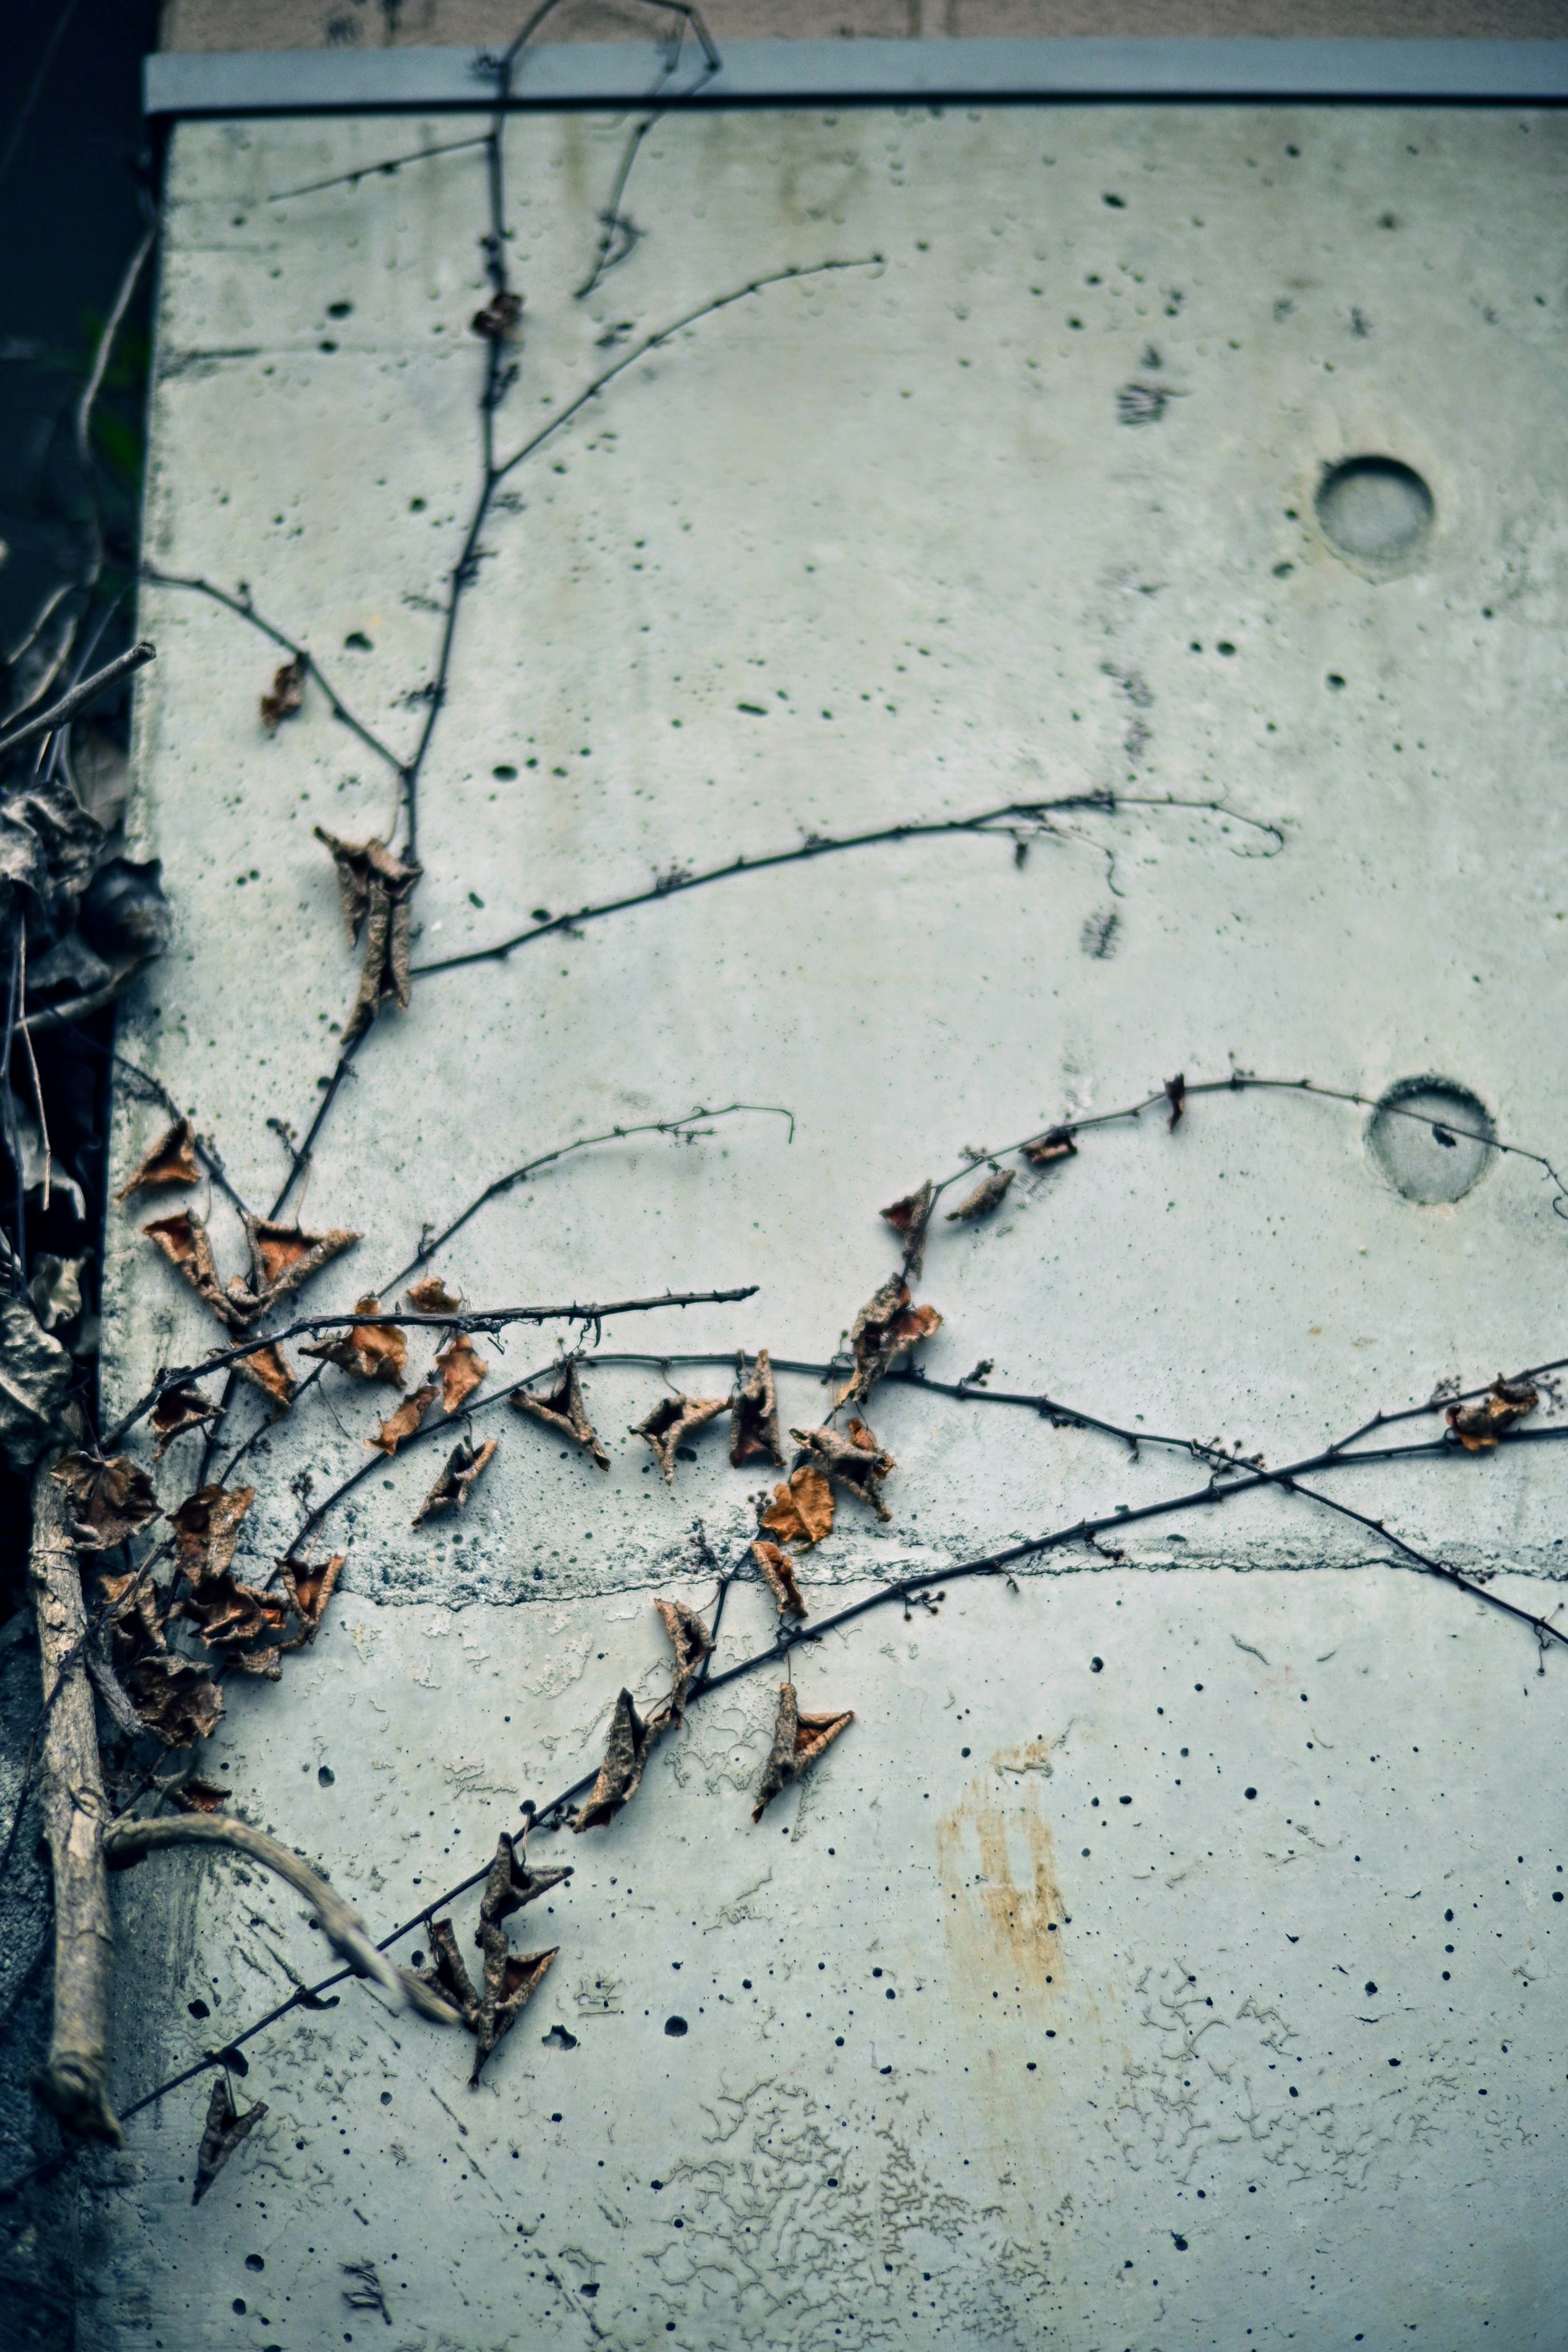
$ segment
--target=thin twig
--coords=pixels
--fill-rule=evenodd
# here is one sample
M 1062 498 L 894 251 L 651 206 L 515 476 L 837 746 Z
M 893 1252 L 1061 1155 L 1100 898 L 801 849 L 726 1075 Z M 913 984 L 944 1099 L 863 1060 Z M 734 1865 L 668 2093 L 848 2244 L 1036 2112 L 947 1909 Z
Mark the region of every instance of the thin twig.
M 35 739 L 63 727 L 120 681 L 157 657 L 154 645 L 142 640 L 69 691 L 58 702 L 0 739 L 0 759 Z

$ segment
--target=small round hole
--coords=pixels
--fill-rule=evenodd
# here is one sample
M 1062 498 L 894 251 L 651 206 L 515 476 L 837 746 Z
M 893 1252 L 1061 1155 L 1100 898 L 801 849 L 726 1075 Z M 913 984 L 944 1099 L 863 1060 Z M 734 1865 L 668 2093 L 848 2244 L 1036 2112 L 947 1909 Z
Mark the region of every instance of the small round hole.
M 1315 511 L 1324 535 L 1335 551 L 1356 562 L 1384 565 L 1402 562 L 1414 553 L 1430 531 L 1436 512 L 1432 494 L 1422 477 L 1400 460 L 1363 455 L 1326 469 L 1316 494 Z
M 678 2015 L 672 2015 L 665 2021 L 664 2031 L 668 2036 L 677 2038 L 686 2035 L 689 2031 L 689 2025 L 685 2019 Z
M 1395 1189 L 1406 1198 L 1423 1204 L 1452 1203 L 1463 1198 L 1479 1181 L 1493 1153 L 1494 1129 L 1489 1115 L 1474 1093 L 1452 1082 L 1431 1076 L 1402 1080 L 1385 1092 L 1368 1123 L 1367 1142 L 1371 1155 Z

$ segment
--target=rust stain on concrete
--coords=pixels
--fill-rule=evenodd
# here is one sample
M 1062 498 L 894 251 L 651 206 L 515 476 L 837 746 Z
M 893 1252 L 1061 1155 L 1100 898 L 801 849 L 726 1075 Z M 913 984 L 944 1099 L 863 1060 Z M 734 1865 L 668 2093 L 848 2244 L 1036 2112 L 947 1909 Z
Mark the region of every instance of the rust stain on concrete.
M 1034 1780 L 1004 1794 L 977 1777 L 953 1811 L 937 1823 L 938 1859 L 948 1945 L 961 1992 L 1032 1993 L 1052 1998 L 1066 1987 L 1064 1912 L 1056 1874 L 1052 1832 L 1040 1811 L 1041 1789 Z

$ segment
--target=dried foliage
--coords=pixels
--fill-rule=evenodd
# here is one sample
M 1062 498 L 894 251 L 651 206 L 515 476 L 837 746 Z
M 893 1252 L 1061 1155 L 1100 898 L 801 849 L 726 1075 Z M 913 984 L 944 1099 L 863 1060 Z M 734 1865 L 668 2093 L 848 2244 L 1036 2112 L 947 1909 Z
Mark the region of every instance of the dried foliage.
M 435 1921 L 430 1931 L 435 1964 L 421 1973 L 423 1981 L 450 2000 L 477 2042 L 469 2084 L 476 2087 L 486 2061 L 515 2022 L 542 1981 L 560 1948 L 521 1956 L 511 1950 L 502 1924 L 508 1916 L 573 1874 L 568 1867 L 531 1873 L 509 1835 L 501 1834 L 485 1883 L 476 1941 L 483 1958 L 481 1988 L 475 1989 L 461 1958 L 450 1919 Z
M 512 1407 L 581 1448 L 599 1470 L 608 1472 L 611 1464 L 591 1423 L 581 1392 L 576 1360 L 572 1358 L 562 1366 L 553 1388 L 542 1398 L 521 1387 L 513 1391 L 510 1399 Z
M 477 1449 L 465 1440 L 456 1446 L 436 1482 L 420 1505 L 413 1522 L 416 1526 L 455 1507 L 459 1509 L 465 1508 L 470 1491 L 497 1452 L 498 1441 L 491 1439 Z
M 262 722 L 268 734 L 275 734 L 282 720 L 298 713 L 302 705 L 307 669 L 303 657 L 296 657 L 277 668 L 270 691 L 262 695 L 259 707 Z
M 671 1726 L 683 1722 L 686 1704 L 691 1685 L 714 1651 L 714 1643 L 706 1623 L 682 1602 L 658 1600 L 655 1604 L 675 1652 L 675 1678 L 665 1712 Z
M 141 1721 L 169 1749 L 183 1748 L 211 1735 L 225 1712 L 222 1696 L 207 1666 L 165 1652 L 152 1652 L 137 1659 L 123 1679 Z
M 201 1487 L 169 1515 L 174 1530 L 177 1563 L 195 1587 L 230 1571 L 241 1524 L 256 1495 L 253 1487 L 228 1490 L 216 1485 Z
M 609 1823 L 637 1791 L 651 1748 L 666 1724 L 657 1717 L 646 1722 L 639 1717 L 630 1692 L 623 1687 L 616 1701 L 605 1757 L 592 1790 L 573 1824 L 574 1833 Z
M 485 1379 L 489 1370 L 489 1364 L 477 1357 L 470 1339 L 465 1332 L 453 1335 L 446 1348 L 436 1358 L 436 1368 L 441 1375 L 443 1413 L 449 1416 L 459 1410 L 467 1399 Z
M 631 1425 L 631 1433 L 646 1438 L 667 1484 L 673 1486 L 676 1450 L 689 1436 L 731 1408 L 729 1398 L 692 1398 L 677 1394 L 664 1397 L 640 1423 Z
M 861 1420 L 851 1418 L 847 1435 L 827 1425 L 808 1430 L 792 1429 L 791 1435 L 806 1452 L 812 1463 L 832 1479 L 870 1504 L 879 1520 L 889 1522 L 892 1515 L 882 1498 L 881 1486 L 897 1464 L 891 1456 L 879 1448 L 873 1434 Z
M 342 911 L 351 942 L 363 941 L 360 985 L 342 1032 L 345 1049 L 365 1033 L 387 1003 L 405 1011 L 410 1001 L 411 898 L 422 870 L 412 859 L 405 861 L 374 838 L 359 845 L 347 843 L 317 825 L 316 835 L 330 849 L 334 861 Z
M 123 1543 L 160 1514 L 149 1473 L 130 1456 L 120 1455 L 105 1461 L 84 1453 L 63 1455 L 51 1475 L 69 1492 L 76 1509 L 72 1535 L 80 1550 L 103 1551 Z
M 513 290 L 500 289 L 492 294 L 489 301 L 472 316 L 470 329 L 476 335 L 496 343 L 517 341 L 518 329 L 524 307 L 523 298 Z
M 918 1274 L 921 1267 L 928 1227 L 935 1197 L 935 1186 L 929 1178 L 913 1192 L 884 1208 L 880 1213 L 885 1222 L 905 1238 L 904 1271 L 908 1274 Z
M 1479 1452 L 1495 1449 L 1500 1436 L 1535 1409 L 1539 1402 L 1538 1390 L 1525 1382 L 1510 1383 L 1500 1374 L 1487 1396 L 1470 1402 L 1448 1405 L 1446 1413 L 1447 1423 L 1466 1451 Z
M 399 1444 L 417 1431 L 429 1408 L 436 1401 L 437 1391 L 433 1385 L 426 1385 L 408 1396 L 391 1416 L 383 1422 L 376 1435 L 364 1441 L 367 1446 L 384 1453 L 389 1459 L 396 1454 Z
M 304 1232 L 297 1223 L 289 1224 L 247 1215 L 244 1221 L 252 1263 L 252 1294 L 247 1297 L 233 1278 L 227 1286 L 228 1294 L 251 1317 L 300 1289 L 315 1273 L 363 1237 L 356 1232 L 335 1228 L 320 1234 Z
M 150 1425 L 155 1436 L 154 1464 L 161 1462 L 175 1438 L 190 1429 L 203 1424 L 215 1417 L 219 1409 L 194 1387 L 181 1385 L 166 1390 L 160 1395 L 150 1414 Z
M 790 1555 L 775 1543 L 758 1538 L 751 1547 L 753 1558 L 774 1596 L 780 1615 L 805 1618 L 808 1612 L 795 1576 L 795 1564 Z
M 753 1459 L 764 1459 L 782 1468 L 784 1462 L 781 1441 L 776 1389 L 768 1349 L 761 1349 L 750 1376 L 745 1376 L 743 1357 L 739 1363 L 737 1384 L 730 1401 L 731 1418 L 729 1458 L 736 1468 Z
M 463 1302 L 462 1297 L 450 1295 L 441 1278 L 432 1276 L 422 1279 L 408 1289 L 405 1295 L 409 1307 L 418 1313 L 437 1314 L 460 1311 Z
M 200 1180 L 201 1171 L 195 1155 L 194 1129 L 189 1118 L 180 1118 L 167 1129 L 131 1178 L 111 1196 L 116 1203 L 122 1203 L 139 1191 L 196 1184 Z
M 783 1543 L 796 1543 L 806 1549 L 821 1541 L 831 1532 L 834 1522 L 834 1501 L 828 1479 L 812 1462 L 806 1461 L 795 1465 L 787 1482 L 775 1488 L 771 1501 L 761 1515 L 761 1525 Z
M 142 1226 L 142 1231 L 181 1274 L 216 1317 L 229 1328 L 238 1328 L 244 1318 L 226 1297 L 221 1286 L 205 1221 L 188 1207 Z
M 875 1386 L 899 1359 L 939 1328 L 942 1319 L 938 1310 L 929 1305 L 912 1306 L 908 1284 L 901 1274 L 895 1274 L 883 1283 L 856 1316 L 849 1338 L 856 1369 L 852 1380 L 839 1392 L 837 1402 L 866 1402 Z
M 1048 1167 L 1078 1153 L 1078 1148 L 1072 1130 L 1065 1126 L 1053 1129 L 1040 1138 L 1023 1146 L 1024 1157 L 1034 1166 L 1039 1168 Z
M 773 1798 L 803 1775 L 855 1718 L 853 1710 L 833 1715 L 800 1714 L 794 1685 L 786 1681 L 781 1687 L 779 1706 L 773 1743 L 751 1819 L 756 1824 Z
M 192 2204 L 198 2204 L 217 2176 L 251 2131 L 264 2120 L 268 2111 L 266 2103 L 257 2101 L 242 2115 L 237 2112 L 227 2073 L 221 2072 L 214 2082 L 197 2157 Z
M 281 1645 L 286 1651 L 313 1644 L 346 1559 L 346 1554 L 336 1553 L 324 1563 L 315 1564 L 287 1559 L 279 1563 L 278 1574 L 299 1622 L 295 1635 Z
M 396 1325 L 369 1320 L 301 1349 L 304 1355 L 327 1360 L 363 1381 L 378 1381 L 400 1389 L 405 1385 L 407 1349 L 405 1332 Z M 380 1300 L 374 1295 L 363 1297 L 356 1304 L 355 1313 L 373 1318 L 380 1312 Z
M 239 1377 L 261 1390 L 279 1413 L 286 1412 L 292 1402 L 299 1385 L 280 1349 L 275 1344 L 252 1349 L 234 1367 Z
M 1014 1179 L 1015 1170 L 993 1170 L 948 1215 L 948 1222 L 975 1222 L 991 1214 L 1000 1206 Z
M 214 1814 L 232 1794 L 232 1790 L 194 1774 L 174 1781 L 163 1790 L 170 1801 L 181 1811 Z

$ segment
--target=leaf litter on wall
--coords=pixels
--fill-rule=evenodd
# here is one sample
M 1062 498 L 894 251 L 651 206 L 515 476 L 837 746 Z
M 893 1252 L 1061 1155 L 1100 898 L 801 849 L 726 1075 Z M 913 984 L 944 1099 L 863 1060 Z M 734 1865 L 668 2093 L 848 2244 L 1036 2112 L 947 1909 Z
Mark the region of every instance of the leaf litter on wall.
M 758 1822 L 773 1799 L 806 1771 L 855 1718 L 853 1710 L 834 1714 L 805 1714 L 799 1712 L 795 1686 L 787 1681 L 782 1686 L 773 1744 L 752 1816 L 753 1823 Z

